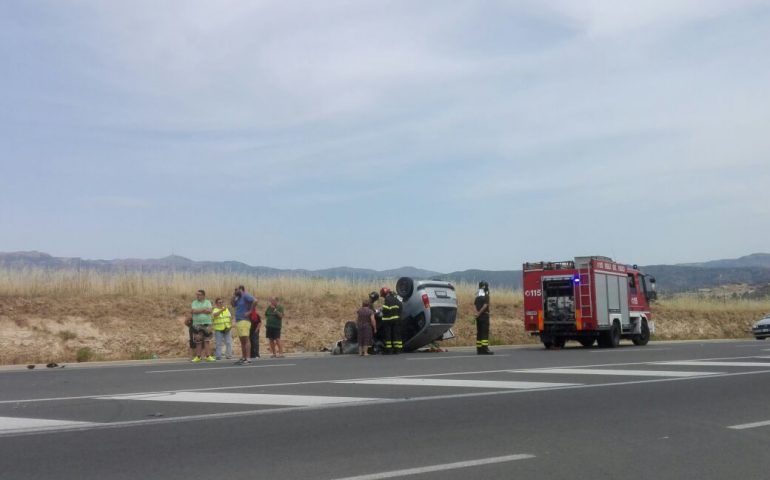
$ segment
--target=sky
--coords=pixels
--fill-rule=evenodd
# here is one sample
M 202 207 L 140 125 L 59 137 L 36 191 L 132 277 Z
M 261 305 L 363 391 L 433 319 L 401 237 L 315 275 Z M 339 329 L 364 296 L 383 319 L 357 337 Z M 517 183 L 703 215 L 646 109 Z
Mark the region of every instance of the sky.
M 93 259 L 158 258 L 175 253 L 195 260 L 235 260 L 268 267 L 317 269 L 341 266 L 386 269 L 408 265 L 446 273 L 466 269 L 513 270 L 526 261 L 563 260 L 582 255 L 603 255 L 642 265 L 704 261 L 770 251 L 770 1 L 666 0 L 627 2 L 590 0 L 448 1 L 133 0 L 129 2 L 9 0 L 0 2 L 0 252 L 39 250 L 53 255 Z

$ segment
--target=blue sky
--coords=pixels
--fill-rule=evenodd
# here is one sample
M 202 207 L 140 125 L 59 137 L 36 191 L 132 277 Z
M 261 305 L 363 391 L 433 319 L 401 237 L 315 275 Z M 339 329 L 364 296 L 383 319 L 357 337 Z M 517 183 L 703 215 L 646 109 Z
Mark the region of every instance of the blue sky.
M 770 1 L 682 0 L 636 2 L 540 0 L 524 1 L 147 1 L 113 2 L 11 0 L 0 3 L 0 52 L 4 66 L 0 81 L 0 251 L 41 250 L 55 255 L 90 258 L 159 257 L 173 253 L 199 260 L 231 260 L 281 268 L 320 268 L 344 266 L 384 269 L 410 265 L 445 272 L 474 268 L 499 270 L 518 269 L 523 261 L 559 260 L 587 254 L 610 255 L 623 262 L 643 264 L 694 262 L 770 250 Z

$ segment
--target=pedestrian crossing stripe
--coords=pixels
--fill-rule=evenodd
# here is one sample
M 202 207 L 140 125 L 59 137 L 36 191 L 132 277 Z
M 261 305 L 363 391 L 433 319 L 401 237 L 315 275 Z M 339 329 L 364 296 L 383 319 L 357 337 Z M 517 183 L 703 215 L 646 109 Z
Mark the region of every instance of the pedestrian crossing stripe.
M 488 389 L 536 389 L 575 386 L 581 384 L 569 383 L 535 382 L 517 381 L 496 381 L 474 380 L 422 378 L 409 377 L 409 378 L 390 377 L 388 378 L 381 378 L 357 380 L 347 380 L 337 381 L 334 383 L 349 384 L 376 385 L 407 386 L 446 387 L 483 388 Z
M 699 361 L 675 361 L 655 362 L 655 364 L 665 365 L 688 366 L 717 366 L 740 367 L 770 367 L 770 362 L 741 362 L 719 361 Z
M 584 375 L 628 376 L 655 377 L 695 377 L 720 374 L 722 372 L 667 371 L 645 370 L 602 369 L 559 368 L 558 368 L 549 368 L 545 369 L 538 369 L 516 370 L 510 372 L 515 373 L 557 374 Z
M 183 392 L 166 392 L 131 395 L 119 395 L 96 397 L 105 400 L 133 400 L 167 402 L 202 403 L 240 404 L 247 405 L 290 406 L 312 406 L 363 402 L 380 400 L 375 398 L 326 396 L 263 394 L 233 393 L 223 392 Z
M 43 419 L 37 418 L 3 417 L 0 417 L 0 434 L 30 431 L 53 430 L 59 428 L 65 428 L 81 426 L 97 425 L 96 423 L 79 421 Z

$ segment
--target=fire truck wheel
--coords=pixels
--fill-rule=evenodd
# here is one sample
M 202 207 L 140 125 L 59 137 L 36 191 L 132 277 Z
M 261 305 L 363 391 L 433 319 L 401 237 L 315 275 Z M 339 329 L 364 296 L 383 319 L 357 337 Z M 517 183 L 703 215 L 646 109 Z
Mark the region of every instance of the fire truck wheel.
M 614 348 L 618 346 L 620 340 L 621 332 L 619 324 L 617 321 L 615 321 L 609 331 L 602 332 L 598 340 L 599 346 L 601 348 Z
M 580 340 L 579 338 L 579 342 L 583 347 L 588 348 L 592 347 L 596 339 L 592 338 L 581 338 Z
M 557 348 L 563 348 L 565 345 L 566 341 L 567 340 L 561 337 L 555 337 L 553 341 L 553 346 Z
M 618 321 L 614 321 L 612 326 L 610 330 L 610 343 L 609 348 L 614 348 L 618 346 L 620 341 L 621 335 L 621 331 L 620 326 Z
M 545 348 L 547 349 L 551 349 L 554 345 L 554 343 L 552 339 L 548 337 L 543 337 L 542 340 L 542 342 Z
M 646 345 L 649 341 L 650 337 L 650 331 L 646 320 L 643 319 L 641 327 L 641 334 L 635 336 L 632 340 L 633 344 L 638 346 L 642 346 Z
M 357 339 L 357 327 L 356 322 L 349 321 L 344 324 L 344 338 L 351 342 L 355 342 Z

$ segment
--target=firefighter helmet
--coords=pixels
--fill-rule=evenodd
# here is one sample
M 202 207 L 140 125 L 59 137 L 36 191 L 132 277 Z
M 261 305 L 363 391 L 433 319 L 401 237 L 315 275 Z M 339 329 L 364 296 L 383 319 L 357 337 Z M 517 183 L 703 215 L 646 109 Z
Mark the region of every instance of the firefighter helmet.
M 383 298 L 387 296 L 391 291 L 388 287 L 382 287 L 380 290 L 380 297 Z

